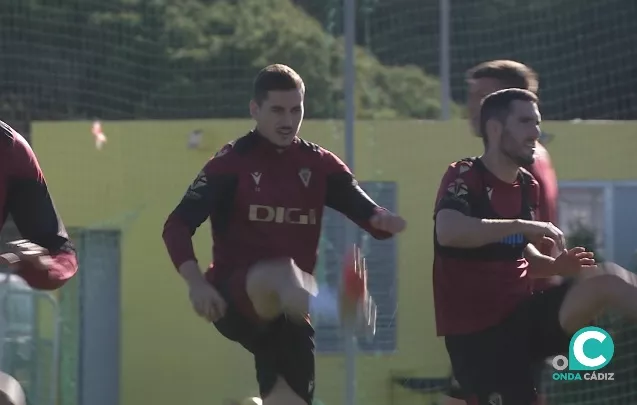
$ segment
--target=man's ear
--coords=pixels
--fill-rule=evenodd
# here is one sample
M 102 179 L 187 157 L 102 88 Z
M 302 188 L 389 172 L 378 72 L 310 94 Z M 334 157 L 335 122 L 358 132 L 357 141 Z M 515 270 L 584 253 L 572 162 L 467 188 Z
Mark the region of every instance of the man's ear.
M 255 120 L 258 115 L 260 107 L 258 103 L 253 99 L 252 99 L 249 104 L 249 108 L 251 117 Z
M 488 120 L 485 127 L 486 131 L 486 136 L 488 137 L 493 136 L 498 137 L 501 135 L 503 128 L 503 124 L 497 119 L 493 118 Z

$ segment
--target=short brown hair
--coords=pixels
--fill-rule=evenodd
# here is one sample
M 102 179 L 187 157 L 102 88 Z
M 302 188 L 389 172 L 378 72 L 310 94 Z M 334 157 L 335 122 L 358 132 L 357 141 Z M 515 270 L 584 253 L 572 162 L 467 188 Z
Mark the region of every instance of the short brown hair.
M 481 103 L 480 116 L 480 134 L 483 138 L 483 142 L 487 145 L 487 132 L 486 130 L 487 122 L 492 119 L 497 119 L 504 123 L 510 111 L 510 106 L 512 102 L 517 100 L 538 103 L 538 98 L 536 94 L 528 90 L 516 88 L 509 88 L 492 93 L 484 98 Z
M 467 80 L 475 80 L 484 78 L 497 80 L 501 82 L 505 87 L 522 89 L 537 93 L 539 84 L 538 75 L 533 69 L 519 62 L 511 60 L 493 60 L 491 61 L 483 62 L 469 70 L 466 75 Z
M 268 98 L 268 91 L 285 91 L 298 89 L 305 93 L 305 85 L 300 75 L 287 65 L 279 64 L 273 64 L 262 69 L 257 75 L 254 81 L 253 92 L 253 98 L 259 105 Z

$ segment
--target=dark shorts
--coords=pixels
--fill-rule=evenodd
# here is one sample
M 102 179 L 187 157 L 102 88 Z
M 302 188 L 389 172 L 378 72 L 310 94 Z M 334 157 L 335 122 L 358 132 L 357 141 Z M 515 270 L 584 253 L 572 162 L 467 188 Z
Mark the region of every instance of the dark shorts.
M 564 333 L 559 323 L 559 309 L 570 286 L 569 282 L 535 294 L 517 307 L 514 312 L 501 323 L 486 330 L 472 334 L 447 336 L 445 342 L 451 361 L 454 375 L 458 382 L 465 400 L 472 405 L 508 404 L 521 405 L 532 405 L 537 399 L 538 371 L 541 377 L 541 363 L 545 358 L 568 352 L 570 336 Z
M 311 325 L 292 322 L 283 315 L 270 323 L 257 323 L 247 310 L 251 305 L 245 292 L 245 284 L 239 288 L 236 282 L 215 282 L 214 285 L 227 302 L 228 306 L 225 316 L 214 324 L 218 331 L 225 337 L 240 344 L 254 355 L 257 380 L 259 385 L 260 395 L 263 399 L 270 393 L 279 375 L 284 378 L 293 391 L 311 405 L 314 395 L 315 369 L 315 358 L 314 331 Z
M 468 395 L 462 388 L 457 380 L 453 374 L 451 374 L 449 385 L 444 394 L 448 397 L 460 400 L 467 400 Z M 541 393 L 541 387 L 543 379 L 543 373 L 546 366 L 545 360 L 543 359 L 540 361 L 538 361 L 532 365 L 532 375 L 535 386 L 538 393 Z

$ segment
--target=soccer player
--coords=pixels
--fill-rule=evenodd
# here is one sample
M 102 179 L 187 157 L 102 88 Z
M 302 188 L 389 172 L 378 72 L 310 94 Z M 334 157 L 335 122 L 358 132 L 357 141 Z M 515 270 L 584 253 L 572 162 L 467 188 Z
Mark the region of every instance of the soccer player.
M 539 84 L 537 75 L 535 71 L 522 63 L 510 60 L 493 60 L 478 64 L 467 72 L 466 77 L 468 88 L 467 108 L 470 122 L 474 135 L 480 137 L 480 111 L 481 101 L 488 95 L 496 91 L 509 88 L 518 88 L 537 93 Z M 524 166 L 533 176 L 539 184 L 540 190 L 538 215 L 537 220 L 557 224 L 558 186 L 556 175 L 548 152 L 538 140 L 536 146 L 534 162 Z M 461 405 L 465 403 L 462 390 L 457 383 L 450 385 L 444 403 L 446 405 Z M 542 291 L 561 282 L 559 276 L 548 278 L 540 278 L 532 280 L 534 291 Z M 540 386 L 545 363 L 542 359 L 534 366 L 534 374 L 537 386 Z M 542 254 L 553 255 L 556 252 L 551 252 L 551 244 L 544 244 L 538 247 Z
M 0 204 L 3 214 L 0 220 L 0 229 L 4 224 L 6 217 L 11 216 L 22 239 L 8 244 L 10 251 L 0 255 L 0 265 L 13 267 L 17 275 L 21 277 L 33 288 L 41 290 L 54 290 L 64 285 L 77 271 L 77 258 L 72 244 L 51 199 L 44 176 L 34 153 L 24 138 L 4 122 L 0 121 L 0 160 L 2 167 L 0 174 Z
M 314 272 L 324 206 L 338 210 L 376 238 L 388 238 L 404 229 L 406 221 L 380 207 L 362 191 L 347 166 L 331 152 L 298 137 L 304 113 L 305 86 L 300 76 L 288 66 L 278 64 L 265 67 L 255 78 L 250 110 L 257 127 L 248 134 L 225 146 L 207 163 L 165 223 L 163 237 L 171 259 L 189 287 L 192 304 L 199 315 L 213 322 L 222 335 L 241 344 L 254 355 L 260 393 L 265 405 L 286 405 L 311 404 L 314 392 L 314 332 L 309 322 L 308 312 L 310 296 L 315 292 Z M 191 236 L 208 217 L 211 221 L 214 260 L 204 277 L 194 255 Z
M 520 89 L 504 89 L 488 96 L 482 101 L 479 126 L 486 152 L 480 157 L 465 159 L 451 164 L 441 182 L 435 209 L 435 253 L 433 275 L 437 335 L 444 336 L 455 376 L 465 393 L 469 404 L 506 404 L 529 405 L 535 402 L 537 396 L 532 371 L 532 365 L 546 357 L 566 352 L 572 334 L 589 323 L 602 310 L 611 308 L 637 319 L 637 288 L 617 275 L 603 274 L 578 278 L 573 283 L 563 283 L 540 292 L 532 293 L 531 279 L 556 275 L 574 276 L 586 269 L 595 269 L 595 262 L 591 253 L 580 247 L 565 249 L 564 234 L 551 223 L 534 220 L 539 200 L 539 186 L 531 174 L 523 168 L 533 162 L 536 144 L 540 134 L 540 116 L 535 93 Z M 551 239 L 560 253 L 556 258 L 541 254 L 533 245 Z
M 494 60 L 479 64 L 467 72 L 468 94 L 467 106 L 473 131 L 476 136 L 480 136 L 480 110 L 481 100 L 488 95 L 499 90 L 510 88 L 515 88 L 527 90 L 537 94 L 539 83 L 537 73 L 531 68 L 519 62 L 508 60 Z M 558 188 L 557 179 L 549 153 L 538 138 L 535 147 L 535 153 L 533 162 L 524 166 L 533 176 L 540 185 L 540 197 L 537 220 L 557 224 Z M 560 277 L 535 279 L 533 283 L 534 290 L 540 291 L 560 283 Z M 550 244 L 538 247 L 542 253 L 551 255 Z
M 64 285 L 77 271 L 78 265 L 74 247 L 69 239 L 64 226 L 54 206 L 43 174 L 34 153 L 24 138 L 4 122 L 0 121 L 0 206 L 2 213 L 0 220 L 0 229 L 4 225 L 6 218 L 10 215 L 23 239 L 7 243 L 8 252 L 0 255 L 0 266 L 11 268 L 15 273 L 26 281 L 30 287 L 40 290 L 54 290 Z M 0 404 L 20 405 L 25 403 L 24 394 L 18 382 L 12 377 L 4 373 L 0 373 Z

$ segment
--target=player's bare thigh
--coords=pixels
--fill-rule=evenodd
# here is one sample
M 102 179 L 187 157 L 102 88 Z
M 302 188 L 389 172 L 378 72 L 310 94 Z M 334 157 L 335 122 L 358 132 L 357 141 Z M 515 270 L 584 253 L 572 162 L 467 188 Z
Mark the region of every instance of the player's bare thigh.
M 309 312 L 310 296 L 317 293 L 316 283 L 313 276 L 304 272 L 298 268 L 291 258 L 281 258 L 262 261 L 252 266 L 248 271 L 246 279 L 246 291 L 259 318 L 265 321 L 273 320 L 283 313 L 304 318 Z

